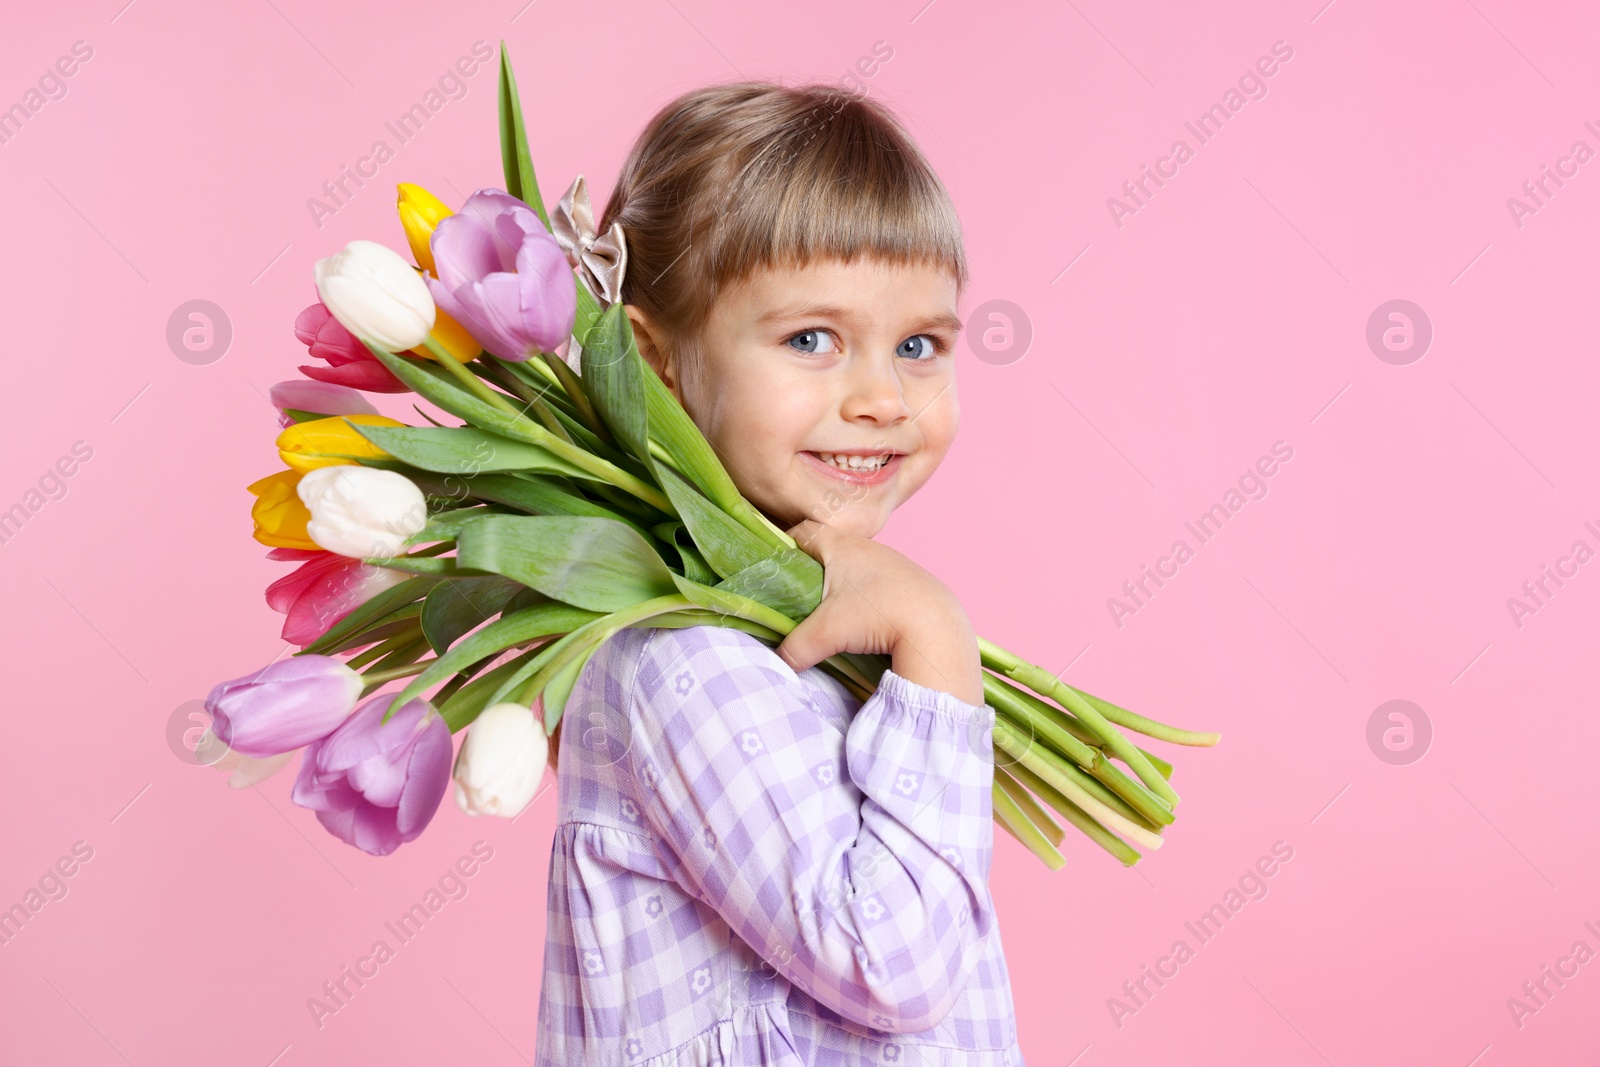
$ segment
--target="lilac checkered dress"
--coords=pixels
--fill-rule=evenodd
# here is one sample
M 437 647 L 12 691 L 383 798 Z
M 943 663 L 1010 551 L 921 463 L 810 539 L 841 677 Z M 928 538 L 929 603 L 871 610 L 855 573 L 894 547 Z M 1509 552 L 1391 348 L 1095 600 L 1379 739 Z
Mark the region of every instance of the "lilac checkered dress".
M 700 625 L 682 629 L 626 628 L 607 641 L 584 668 L 564 711 L 535 1067 L 722 1067 L 886 1064 L 949 1067 L 1024 1067 L 996 914 L 987 883 L 993 846 L 991 710 L 887 672 L 864 704 L 820 667 L 795 674 L 768 645 L 738 630 Z

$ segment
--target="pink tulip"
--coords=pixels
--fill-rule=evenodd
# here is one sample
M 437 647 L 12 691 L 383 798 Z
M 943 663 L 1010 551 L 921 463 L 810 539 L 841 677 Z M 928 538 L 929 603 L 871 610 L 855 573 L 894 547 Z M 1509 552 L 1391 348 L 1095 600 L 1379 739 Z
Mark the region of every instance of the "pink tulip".
M 295 332 L 300 341 L 307 345 L 312 356 L 326 361 L 330 366 L 307 365 L 297 368 L 309 378 L 369 392 L 396 393 L 410 391 L 408 387 L 372 355 L 370 351 L 335 319 L 327 307 L 319 301 L 302 311 L 295 321 Z
M 284 411 L 289 408 L 326 415 L 377 414 L 376 408 L 359 392 L 346 386 L 317 381 L 300 379 L 276 383 L 269 390 L 269 399 L 279 411 L 279 427 L 287 427 L 295 422 Z
M 369 565 L 360 560 L 325 551 L 276 548 L 267 554 L 272 560 L 303 561 L 302 565 L 266 587 L 266 599 L 269 607 L 287 615 L 281 635 L 284 641 L 304 647 L 315 641 L 357 607 L 381 592 L 408 579 L 410 575 L 397 570 Z
M 264 758 L 288 752 L 323 738 L 348 719 L 365 684 L 360 674 L 332 656 L 289 656 L 250 675 L 216 684 L 204 702 L 212 717 L 212 731 L 228 748 L 248 758 Z
M 316 811 L 318 820 L 336 837 L 375 856 L 386 855 L 419 835 L 433 817 L 449 783 L 453 741 L 447 725 L 427 701 L 416 698 L 397 710 L 387 724 L 380 721 L 396 694 L 385 694 L 363 704 L 334 732 L 308 746 L 290 797 L 296 804 Z
M 460 212 L 441 219 L 429 240 L 437 275 L 424 275 L 437 307 L 459 323 L 493 355 L 522 362 L 538 351 L 551 351 L 569 339 L 575 321 L 576 281 L 562 248 L 527 204 L 498 189 L 480 189 L 467 199 Z

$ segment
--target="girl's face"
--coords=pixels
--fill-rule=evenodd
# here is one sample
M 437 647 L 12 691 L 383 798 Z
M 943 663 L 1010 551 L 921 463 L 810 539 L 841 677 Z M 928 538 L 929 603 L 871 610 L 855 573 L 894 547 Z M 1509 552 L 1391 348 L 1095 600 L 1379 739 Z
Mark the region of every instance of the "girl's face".
M 647 319 L 631 304 L 627 307 L 640 351 L 658 371 L 707 438 L 743 495 L 783 529 L 808 519 L 869 538 L 879 533 L 893 510 L 919 490 L 942 461 L 956 434 L 959 419 L 954 360 L 958 331 L 956 280 L 941 268 L 861 257 L 850 263 L 835 260 L 760 272 L 720 296 L 708 319 L 697 365 L 664 367 Z

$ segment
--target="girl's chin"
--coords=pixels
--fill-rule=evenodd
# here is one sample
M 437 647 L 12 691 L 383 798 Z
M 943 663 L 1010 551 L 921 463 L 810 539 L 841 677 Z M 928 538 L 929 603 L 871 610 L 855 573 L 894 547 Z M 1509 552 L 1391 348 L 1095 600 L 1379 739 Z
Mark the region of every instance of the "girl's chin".
M 775 507 L 757 504 L 757 510 L 777 528 L 786 531 L 808 518 L 839 531 L 872 539 L 886 525 L 886 517 L 877 515 L 877 508 L 866 508 L 858 504 L 847 504 L 843 506 L 823 500 L 798 505 Z

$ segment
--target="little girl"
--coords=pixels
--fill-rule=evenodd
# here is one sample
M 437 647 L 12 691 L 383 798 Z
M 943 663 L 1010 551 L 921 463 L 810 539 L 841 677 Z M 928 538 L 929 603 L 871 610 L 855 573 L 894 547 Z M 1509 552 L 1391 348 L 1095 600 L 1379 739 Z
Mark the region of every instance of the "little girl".
M 628 257 L 621 293 L 640 351 L 700 427 L 744 495 L 824 565 L 823 601 L 776 649 L 735 628 L 622 629 L 595 652 L 568 700 L 557 746 L 558 810 L 548 893 L 548 926 L 536 1059 L 538 1067 L 937 1064 L 941 1067 L 1021 1067 L 1007 967 L 988 881 L 992 850 L 993 710 L 984 705 L 976 637 L 957 599 L 925 570 L 871 538 L 936 469 L 956 434 L 956 304 L 967 275 L 959 223 L 943 186 L 902 128 L 884 108 L 838 89 L 743 83 L 693 90 L 657 113 L 631 151 L 597 230 L 621 223 Z M 887 654 L 892 664 L 864 704 L 817 664 L 839 651 Z

